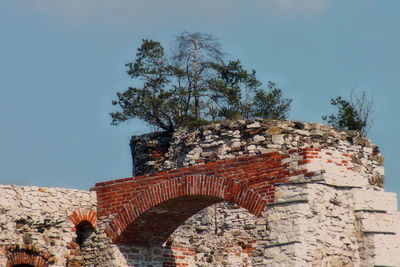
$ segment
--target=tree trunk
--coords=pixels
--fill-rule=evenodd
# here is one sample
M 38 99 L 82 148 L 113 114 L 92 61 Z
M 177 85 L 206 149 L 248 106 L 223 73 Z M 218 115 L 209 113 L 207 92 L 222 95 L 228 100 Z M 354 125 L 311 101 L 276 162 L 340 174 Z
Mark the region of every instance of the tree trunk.
M 193 84 L 194 88 L 195 106 L 195 110 L 196 120 L 200 120 L 200 103 L 198 85 L 198 78 L 199 80 L 197 69 L 198 57 L 197 59 L 198 50 L 196 40 L 193 40 L 194 48 L 194 82 Z

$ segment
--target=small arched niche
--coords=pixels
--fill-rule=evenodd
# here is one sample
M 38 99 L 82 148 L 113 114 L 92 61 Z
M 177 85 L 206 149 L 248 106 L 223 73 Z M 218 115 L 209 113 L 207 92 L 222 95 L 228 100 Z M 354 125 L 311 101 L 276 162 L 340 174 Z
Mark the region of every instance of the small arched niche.
M 83 246 L 87 240 L 92 234 L 95 230 L 97 225 L 97 216 L 95 212 L 91 210 L 77 209 L 72 214 L 69 218 L 74 225 L 75 226 L 71 229 L 76 232 L 76 242 L 79 246 Z
M 9 267 L 46 267 L 50 266 L 50 264 L 55 262 L 48 262 L 48 258 L 41 255 L 43 253 L 41 253 L 35 248 L 31 246 L 27 247 L 21 247 L 17 245 L 9 249 L 8 254 L 8 261 L 6 266 Z
M 95 229 L 91 223 L 87 221 L 82 221 L 74 228 L 76 228 L 76 232 L 77 238 L 76 236 L 76 241 L 79 246 L 84 246 L 86 241 L 92 234 L 95 230 Z

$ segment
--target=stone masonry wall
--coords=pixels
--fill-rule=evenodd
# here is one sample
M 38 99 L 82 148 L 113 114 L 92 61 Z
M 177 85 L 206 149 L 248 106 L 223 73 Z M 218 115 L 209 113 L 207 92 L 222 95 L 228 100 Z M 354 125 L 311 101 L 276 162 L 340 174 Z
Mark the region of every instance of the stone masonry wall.
M 89 266 L 128 266 L 124 256 L 116 245 L 112 244 L 111 240 L 104 231 L 106 221 L 97 220 L 97 198 L 95 192 L 80 190 L 60 188 L 49 188 L 32 186 L 0 185 L 0 266 L 11 267 L 16 264 L 31 264 L 37 267 L 54 266 L 59 267 L 66 266 L 70 267 Z
M 274 203 L 268 203 L 260 218 L 253 221 L 256 226 L 256 249 L 252 251 L 251 266 L 400 266 L 400 236 L 396 195 L 392 193 L 386 193 L 381 188 L 371 184 L 362 176 L 353 171 L 350 164 L 344 162 L 348 156 L 341 157 L 342 166 L 333 164 L 336 156 L 333 150 L 309 149 L 306 154 L 309 158 L 307 164 L 308 169 L 315 171 L 313 175 L 304 180 L 298 178 L 291 183 L 277 184 Z M 215 240 L 219 238 L 210 236 L 205 242 L 213 243 L 207 240 Z M 194 223 L 180 227 L 190 228 Z M 208 212 L 212 216 L 212 206 Z M 323 166 L 325 170 L 316 171 Z
M 226 122 L 205 126 L 195 130 L 180 129 L 170 135 L 157 133 L 131 138 L 131 145 L 135 175 L 161 172 L 159 177 L 168 176 L 168 170 L 202 165 L 217 168 L 212 162 L 247 156 L 275 153 L 289 174 L 283 180 L 274 184 L 273 194 L 258 217 L 232 202 L 224 201 L 212 205 L 193 215 L 176 228 L 164 244 L 143 246 L 114 243 L 105 232 L 114 218 L 114 213 L 97 217 L 97 212 L 105 207 L 98 207 L 98 193 L 71 189 L 16 186 L 12 185 L 0 186 L 0 266 L 10 267 L 20 264 L 30 264 L 36 267 L 53 266 L 265 266 L 400 266 L 400 214 L 397 209 L 396 194 L 383 192 L 383 158 L 379 153 L 379 148 L 355 131 L 342 131 L 319 124 L 284 121 L 268 121 L 254 120 Z M 149 176 L 144 175 L 142 184 L 156 182 Z M 115 182 L 116 189 L 124 183 Z
M 211 216 L 209 211 L 205 210 L 189 218 L 186 225 L 194 225 L 189 230 L 183 226 L 178 228 L 171 237 L 171 243 L 166 247 L 129 247 L 112 244 L 111 240 L 104 231 L 109 219 L 96 217 L 97 203 L 95 192 L 60 188 L 49 188 L 9 185 L 2 185 L 0 189 L 0 266 L 9 266 L 6 264 L 31 263 L 35 266 L 141 266 L 178 266 L 188 264 L 192 266 L 219 266 L 223 263 L 228 266 L 236 262 L 240 266 L 248 261 L 255 242 L 255 229 L 254 216 L 242 208 L 230 203 L 222 203 L 215 214 L 219 217 Z M 78 244 L 77 226 L 87 220 L 94 226 L 93 232 L 89 231 L 89 235 L 82 243 Z M 91 210 L 94 214 L 90 218 L 86 216 Z M 39 259 L 43 264 L 36 265 Z
M 171 236 L 171 241 L 174 245 L 184 247 L 191 247 L 195 249 L 195 262 L 197 266 L 248 266 L 252 266 L 251 257 L 256 245 L 257 237 L 256 226 L 257 218 L 245 209 L 238 206 L 232 203 L 224 201 L 224 202 L 211 206 L 189 218 L 184 224 L 177 228 Z
M 155 133 L 132 137 L 130 143 L 135 175 L 139 175 L 208 163 L 223 159 L 233 158 L 243 155 L 254 155 L 277 151 L 281 153 L 289 153 L 292 149 L 307 148 L 313 148 L 331 150 L 335 155 L 331 158 L 341 158 L 342 154 L 349 155 L 348 161 L 352 164 L 353 170 L 363 175 L 371 185 L 383 186 L 384 181 L 383 158 L 379 153 L 379 148 L 357 131 L 343 131 L 318 123 L 307 123 L 287 121 L 262 120 L 242 121 L 238 120 L 203 126 L 198 129 L 192 130 L 185 128 L 179 129 L 170 135 L 163 133 Z M 335 164 L 346 164 L 341 162 L 335 162 Z
M 397 201 L 394 194 L 372 189 L 366 190 L 360 187 L 331 185 L 322 179 L 321 181 L 287 184 L 280 185 L 277 194 L 276 202 L 268 204 L 260 219 L 257 223 L 257 233 L 261 237 L 258 241 L 253 260 L 254 266 L 379 266 L 400 266 L 400 242 L 399 238 L 400 234 L 398 220 Z
M 96 212 L 96 195 L 92 192 L 68 189 L 19 186 L 8 185 L 10 186 L 0 186 L 0 246 L 4 252 L 4 256 L 0 254 L 0 266 L 6 266 L 7 256 L 31 254 L 43 259 L 50 266 L 74 266 L 87 260 L 90 262 L 94 257 L 90 243 L 93 236 L 89 236 L 86 242 L 85 249 L 81 249 L 76 240 L 77 236 L 74 223 L 69 217 L 76 211 L 84 213 L 88 211 Z M 95 217 L 93 217 L 91 223 L 95 223 Z
M 354 233 L 361 233 L 358 213 L 353 213 L 356 200 L 352 195 L 361 188 L 384 193 L 382 188 L 384 180 L 383 158 L 379 153 L 379 149 L 357 131 L 342 131 L 321 124 L 284 121 L 231 121 L 201 127 L 197 130 L 180 129 L 171 135 L 153 133 L 149 135 L 131 137 L 131 148 L 134 165 L 134 171 L 136 175 L 204 164 L 215 161 L 245 155 L 255 155 L 277 151 L 291 155 L 291 162 L 297 162 L 309 171 L 321 172 L 308 181 L 295 181 L 304 183 L 294 185 L 290 190 L 282 185 L 275 201 L 280 201 L 281 194 L 293 195 L 291 190 L 302 191 L 305 197 L 281 205 L 268 205 L 260 220 L 250 220 L 249 224 L 257 225 L 258 236 L 241 228 L 240 235 L 253 236 L 252 258 L 249 262 L 257 266 L 307 266 L 312 263 L 316 266 L 339 266 L 338 261 L 344 266 L 356 266 L 362 262 L 364 248 L 360 244 L 365 240 Z M 190 220 L 176 230 L 172 236 L 179 235 L 184 236 L 180 229 L 190 232 L 195 232 L 201 218 L 212 217 L 215 210 L 224 210 L 223 204 L 215 204 L 201 213 L 197 222 Z M 235 238 L 212 235 L 213 229 L 210 225 L 205 231 L 212 234 L 202 240 L 201 235 L 191 235 L 192 243 L 205 242 L 211 250 L 216 250 L 220 243 L 232 242 Z M 300 156 L 296 151 L 300 148 L 311 148 Z M 286 226 L 284 220 L 291 217 L 298 218 L 296 222 L 289 220 Z M 174 243 L 182 245 L 182 239 L 176 238 Z M 306 239 L 298 234 L 309 232 Z M 228 219 L 227 229 L 234 228 Z M 295 159 L 299 157 L 304 157 L 304 162 Z M 305 246 L 309 249 L 299 253 Z M 257 238 L 258 248 L 254 251 Z M 274 221 L 277 228 L 272 230 Z M 300 165 L 295 165 L 292 169 L 297 169 Z M 305 223 L 299 228 L 299 222 Z M 216 217 L 224 217 L 220 213 Z M 326 246 L 331 248 L 326 252 Z

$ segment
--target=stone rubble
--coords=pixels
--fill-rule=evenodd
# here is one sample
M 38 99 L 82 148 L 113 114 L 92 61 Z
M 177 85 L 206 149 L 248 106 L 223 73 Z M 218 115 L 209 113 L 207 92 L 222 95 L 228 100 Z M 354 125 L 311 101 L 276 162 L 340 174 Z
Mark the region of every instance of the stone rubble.
M 138 136 L 133 136 L 130 143 L 135 175 L 145 174 L 213 162 L 217 160 L 232 158 L 243 155 L 254 155 L 278 151 L 282 153 L 288 153 L 291 149 L 306 148 L 314 148 L 330 150 L 333 154 L 331 159 L 340 158 L 344 152 L 352 156 L 349 160 L 357 174 L 364 176 L 369 184 L 383 186 L 384 175 L 383 166 L 383 158 L 379 153 L 379 148 L 373 144 L 366 138 L 356 131 L 343 131 L 318 123 L 307 123 L 287 121 L 261 120 L 244 121 L 238 120 L 203 126 L 198 129 L 192 130 L 185 128 L 178 129 L 171 135 L 164 133 L 155 133 Z

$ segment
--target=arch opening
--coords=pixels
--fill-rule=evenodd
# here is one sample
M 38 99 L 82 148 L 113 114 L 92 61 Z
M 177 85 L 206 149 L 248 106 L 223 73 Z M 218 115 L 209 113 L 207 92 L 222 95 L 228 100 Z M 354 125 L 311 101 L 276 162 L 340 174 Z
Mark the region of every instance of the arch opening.
M 117 240 L 116 243 L 121 244 L 139 246 L 157 246 L 168 245 L 167 240 L 172 233 L 190 217 L 209 206 L 223 201 L 224 200 L 213 196 L 191 195 L 171 199 L 163 202 L 149 209 L 129 224 Z
M 76 241 L 79 246 L 80 246 L 84 245 L 85 241 L 90 237 L 95 230 L 95 229 L 91 223 L 87 221 L 81 221 L 76 227 L 76 234 L 77 236 Z
M 196 259 L 204 257 L 198 255 L 199 243 L 195 244 L 191 241 L 207 241 L 214 238 L 223 240 L 215 240 L 208 244 L 213 247 L 213 251 L 199 252 L 202 255 L 208 255 L 206 259 L 201 262 L 207 266 L 212 262 L 223 263 L 223 259 L 218 256 L 218 260 L 212 255 L 219 255 L 219 251 L 229 247 L 227 254 L 222 257 L 241 258 L 237 261 L 244 263 L 251 256 L 251 252 L 255 247 L 257 237 L 255 229 L 256 221 L 265 207 L 268 200 L 263 199 L 263 195 L 249 187 L 247 183 L 242 183 L 222 177 L 203 175 L 181 176 L 152 185 L 124 203 L 107 226 L 106 232 L 118 246 L 130 264 L 141 266 L 148 264 L 167 266 L 175 266 L 179 264 L 187 264 L 194 266 Z M 242 213 L 246 213 L 252 218 L 250 223 L 243 222 L 244 218 L 239 215 L 225 214 L 218 224 L 219 231 L 209 227 L 217 223 L 203 223 L 195 229 L 190 229 L 191 236 L 184 235 L 184 240 L 174 233 L 178 228 L 185 229 L 190 224 L 185 221 L 194 216 L 198 220 L 202 220 L 202 212 L 206 209 L 209 214 L 209 209 L 217 206 L 225 202 L 225 206 L 217 208 L 220 212 L 225 209 L 240 209 Z M 240 229 L 244 235 L 237 236 L 236 231 L 238 225 L 245 226 Z M 241 222 L 232 227 L 231 222 L 237 219 Z M 216 211 L 211 211 L 213 218 L 218 216 Z M 234 231 L 224 231 L 230 228 Z M 224 224 L 227 219 L 231 221 Z M 225 234 L 229 232 L 229 238 Z
M 135 243 L 134 238 L 129 235 L 120 236 L 124 233 L 132 232 L 132 224 L 140 222 L 140 217 L 153 208 L 172 203 L 178 198 L 185 197 L 189 199 L 200 197 L 201 201 L 193 201 L 195 206 L 202 202 L 206 198 L 206 204 L 199 206 L 196 210 L 198 211 L 205 207 L 223 200 L 232 202 L 246 209 L 259 218 L 268 200 L 263 199 L 262 195 L 245 184 L 241 184 L 227 178 L 199 175 L 195 176 L 183 176 L 161 182 L 141 192 L 129 200 L 128 199 L 115 215 L 107 227 L 106 232 L 112 239 L 114 243 L 126 244 Z M 189 212 L 187 218 L 196 212 Z M 267 191 L 273 190 L 269 184 Z M 179 201 L 175 204 L 179 205 Z M 273 192 L 268 193 L 273 195 Z
M 13 265 L 13 267 L 36 267 L 34 265 L 28 264 L 15 264 L 17 265 Z
M 128 265 L 137 266 L 153 265 L 158 266 L 181 266 L 178 264 L 189 264 L 189 266 L 207 266 L 214 264 L 223 265 L 232 260 L 244 266 L 252 261 L 252 252 L 255 247 L 257 240 L 256 222 L 258 218 L 246 209 L 234 203 L 218 198 L 197 195 L 176 198 L 163 202 L 165 205 L 158 205 L 140 216 L 126 228 L 132 232 L 123 231 L 121 237 L 135 236 L 131 243 L 121 243 L 117 244 L 127 261 Z M 203 203 L 194 208 L 191 202 Z

